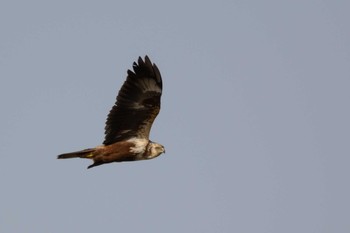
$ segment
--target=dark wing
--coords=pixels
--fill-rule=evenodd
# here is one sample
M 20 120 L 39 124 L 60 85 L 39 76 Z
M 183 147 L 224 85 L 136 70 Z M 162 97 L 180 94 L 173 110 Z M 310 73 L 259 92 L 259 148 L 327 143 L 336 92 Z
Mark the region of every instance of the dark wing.
M 115 104 L 112 108 L 107 118 L 105 129 L 105 139 L 103 144 L 107 145 L 133 137 L 149 139 L 150 130 L 154 120 L 160 111 L 160 102 L 162 91 L 162 81 L 160 73 L 156 65 L 151 63 L 151 62 L 147 55 L 144 62 L 140 56 L 137 63 L 133 62 L 133 68 L 134 72 L 128 70 L 127 78 L 120 90 Z

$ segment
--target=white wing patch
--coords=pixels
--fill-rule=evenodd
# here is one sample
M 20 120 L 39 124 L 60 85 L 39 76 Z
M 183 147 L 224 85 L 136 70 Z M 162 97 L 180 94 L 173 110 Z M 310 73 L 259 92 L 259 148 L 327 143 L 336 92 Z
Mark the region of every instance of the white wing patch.
M 152 79 L 144 79 L 139 82 L 139 83 L 142 87 L 143 91 L 144 89 L 143 93 L 150 92 L 148 91 L 153 91 L 159 93 L 163 92 L 162 91 L 161 88 L 157 85 L 156 81 Z
M 138 154 L 142 153 L 143 154 L 145 152 L 147 145 L 149 141 L 150 140 L 145 139 L 135 138 L 130 138 L 132 139 L 128 139 L 127 142 L 132 142 L 134 145 L 134 147 L 130 147 L 130 152 L 133 153 Z

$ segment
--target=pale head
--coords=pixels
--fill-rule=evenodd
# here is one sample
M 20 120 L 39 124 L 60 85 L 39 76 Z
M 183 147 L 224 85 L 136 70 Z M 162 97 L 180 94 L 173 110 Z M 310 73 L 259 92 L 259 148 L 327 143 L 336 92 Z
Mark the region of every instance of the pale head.
M 147 149 L 146 158 L 147 159 L 151 159 L 159 156 L 160 154 L 165 153 L 165 149 L 163 145 L 153 142 L 149 142 Z

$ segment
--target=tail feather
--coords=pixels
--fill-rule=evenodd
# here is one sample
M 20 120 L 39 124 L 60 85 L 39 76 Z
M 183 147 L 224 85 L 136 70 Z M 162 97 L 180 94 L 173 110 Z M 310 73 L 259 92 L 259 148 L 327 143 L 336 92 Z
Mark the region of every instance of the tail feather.
M 76 158 L 92 158 L 96 149 L 94 148 L 90 148 L 83 150 L 74 152 L 66 153 L 60 155 L 59 154 L 57 158 L 59 159 Z

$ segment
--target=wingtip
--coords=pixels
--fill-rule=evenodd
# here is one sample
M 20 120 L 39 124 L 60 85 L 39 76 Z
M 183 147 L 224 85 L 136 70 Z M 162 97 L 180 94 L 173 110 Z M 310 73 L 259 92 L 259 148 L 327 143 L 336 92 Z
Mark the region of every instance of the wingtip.
M 138 62 L 139 67 L 141 64 L 145 64 L 149 65 L 148 64 L 152 66 L 153 65 L 148 55 L 146 55 L 145 54 L 144 59 L 140 56 L 138 57 L 137 64 L 136 62 L 133 63 L 137 65 Z
M 152 66 L 152 63 L 148 56 L 149 55 L 145 55 L 145 63 L 147 64 L 151 64 Z

